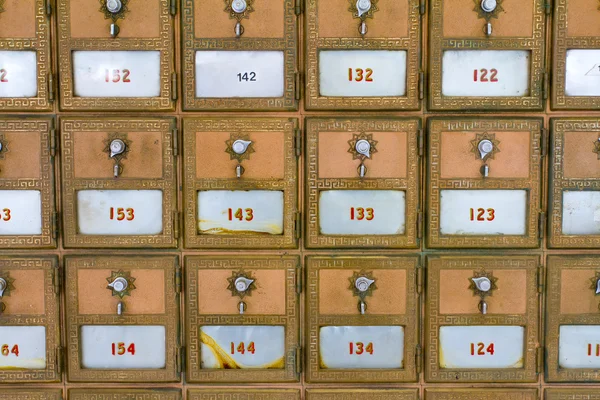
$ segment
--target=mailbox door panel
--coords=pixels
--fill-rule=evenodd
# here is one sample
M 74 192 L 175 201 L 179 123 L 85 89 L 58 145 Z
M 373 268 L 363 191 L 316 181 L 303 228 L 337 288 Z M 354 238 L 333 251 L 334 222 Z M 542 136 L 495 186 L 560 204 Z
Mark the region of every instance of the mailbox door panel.
M 600 373 L 598 372 L 600 344 L 596 338 L 600 329 L 600 317 L 598 313 L 598 304 L 596 291 L 597 281 L 600 276 L 600 271 L 597 267 L 599 258 L 594 256 L 548 256 L 546 324 L 546 347 L 547 351 L 546 362 L 546 380 L 550 382 L 600 382 Z
M 509 1 L 498 2 L 493 4 L 463 0 L 458 1 L 437 0 L 430 2 L 430 8 L 429 107 L 433 110 L 543 110 L 545 91 L 544 57 L 545 41 L 545 12 L 543 0 Z
M 420 174 L 420 160 L 418 148 L 419 119 L 331 119 L 311 118 L 306 120 L 307 137 L 306 142 L 307 152 L 305 170 L 308 181 L 306 191 L 306 248 L 416 248 L 419 244 L 417 222 L 420 205 L 418 186 Z
M 68 396 L 69 400 L 179 400 L 182 398 L 181 391 L 177 390 L 161 389 L 157 390 L 127 389 L 103 389 L 88 388 L 84 389 L 68 389 Z
M 308 351 L 306 380 L 312 383 L 347 382 L 414 382 L 416 378 L 416 355 L 418 335 L 419 296 L 415 285 L 418 259 L 414 257 L 359 257 L 355 256 L 331 257 L 310 256 L 306 258 L 308 283 L 306 347 Z
M 265 119 L 202 118 L 184 120 L 184 137 L 185 169 L 184 173 L 185 243 L 187 248 L 296 248 L 299 234 L 297 222 L 297 156 L 295 150 L 295 135 L 298 120 L 273 118 Z
M 176 208 L 176 138 L 175 120 L 169 119 L 62 119 L 63 180 L 63 203 L 64 239 L 65 247 L 175 247 L 179 233 L 179 224 Z
M 107 257 L 97 256 L 74 256 L 66 258 L 66 267 L 68 351 L 68 380 L 76 382 L 171 382 L 179 379 L 177 359 L 180 348 L 178 329 L 179 321 L 179 303 L 176 288 L 176 273 L 180 273 L 176 257 L 167 256 Z
M 56 247 L 56 212 L 54 188 L 54 171 L 55 133 L 53 119 L 43 119 L 23 118 L 17 119 L 8 118 L 0 120 L 0 207 L 2 211 L 0 230 L 0 246 L 4 248 L 47 248 Z
M 186 258 L 186 283 L 187 287 L 186 310 L 186 330 L 188 382 L 290 382 L 298 380 L 297 363 L 301 362 L 296 352 L 299 341 L 299 313 L 296 289 L 301 273 L 300 261 L 296 256 L 268 257 L 191 256 Z
M 535 400 L 539 398 L 538 389 L 526 388 L 515 389 L 511 388 L 480 388 L 476 389 L 425 389 L 425 400 L 462 400 L 464 399 L 475 400 Z
M 427 237 L 428 248 L 533 248 L 539 246 L 539 213 L 541 201 L 541 147 L 545 133 L 542 129 L 541 120 L 529 119 L 510 120 L 506 119 L 430 119 L 429 124 L 429 153 L 427 195 L 428 207 L 427 225 L 429 230 Z
M 0 261 L 0 285 L 3 289 L 0 305 L 2 316 L 0 323 L 0 378 L 2 383 L 47 382 L 57 382 L 61 380 L 61 373 L 57 357 L 60 344 L 60 323 L 58 286 L 59 274 L 56 259 L 51 257 L 35 258 L 8 257 Z
M 600 121 L 593 119 L 551 119 L 552 133 L 550 183 L 548 204 L 550 217 L 548 226 L 549 234 L 548 246 L 555 248 L 597 248 L 600 244 L 600 213 L 596 210 L 600 193 L 600 175 L 598 166 L 600 165 Z
M 261 400 L 265 399 L 280 400 L 301 400 L 301 394 L 299 390 L 289 389 L 253 389 L 249 388 L 241 389 L 187 389 L 187 400 L 225 400 L 241 398 L 249 400 Z
M 183 106 L 185 110 L 296 110 L 301 89 L 297 65 L 297 25 L 294 0 L 248 1 L 244 7 L 238 9 L 232 1 L 212 0 L 200 3 L 189 0 L 184 0 L 182 7 L 183 53 Z
M 50 38 L 51 18 L 46 12 L 46 2 L 42 0 L 28 0 L 26 1 L 13 1 L 3 2 L 0 13 L 0 109 L 8 111 L 44 111 L 51 110 L 54 99 L 54 81 L 51 69 L 51 42 Z
M 58 43 L 61 99 L 60 106 L 62 110 L 93 110 L 124 111 L 172 110 L 177 96 L 177 76 L 174 66 L 174 20 L 168 0 L 155 0 L 144 2 L 120 1 L 110 10 L 107 4 L 80 0 L 57 0 L 59 39 Z
M 540 324 L 538 293 L 538 280 L 543 273 L 538 256 L 505 256 L 501 258 L 490 256 L 472 256 L 468 257 L 452 256 L 432 256 L 428 258 L 427 292 L 425 327 L 426 331 L 425 378 L 427 382 L 536 382 L 539 369 L 537 354 L 540 350 L 538 335 Z
M 600 32 L 597 27 L 590 23 L 596 16 L 598 12 L 597 7 L 592 3 L 580 0 L 571 1 L 559 0 L 554 3 L 553 34 L 553 62 L 552 95 L 551 102 L 552 108 L 564 110 L 569 109 L 597 109 L 600 104 L 600 76 L 596 60 L 600 51 Z
M 312 0 L 306 3 L 305 29 L 306 33 L 306 108 L 324 110 L 342 109 L 353 110 L 376 109 L 395 109 L 416 110 L 420 108 L 422 84 L 420 72 L 420 47 L 421 25 L 418 1 L 398 2 L 372 2 L 368 10 L 358 10 L 355 2 Z M 364 26 L 362 35 L 360 26 Z

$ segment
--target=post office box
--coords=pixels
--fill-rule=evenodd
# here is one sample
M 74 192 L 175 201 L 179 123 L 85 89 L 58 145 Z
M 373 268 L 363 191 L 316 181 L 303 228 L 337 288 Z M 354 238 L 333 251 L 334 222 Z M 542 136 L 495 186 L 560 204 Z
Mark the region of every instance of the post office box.
M 184 142 L 185 162 L 184 181 L 185 245 L 189 248 L 295 248 L 300 234 L 298 206 L 297 159 L 299 154 L 300 132 L 297 120 L 292 118 L 218 118 L 184 119 Z
M 299 350 L 299 314 L 298 295 L 301 283 L 301 267 L 299 258 L 292 256 L 231 256 L 186 256 L 186 359 L 187 363 L 186 378 L 187 382 L 236 382 L 290 382 L 299 380 L 301 360 Z
M 62 389 L 52 389 L 14 388 L 12 389 L 0 389 L 0 400 L 62 400 Z
M 515 256 L 503 254 L 495 256 L 429 256 L 427 262 L 427 287 L 425 327 L 425 379 L 429 382 L 461 383 L 472 382 L 502 383 L 507 382 L 537 382 L 537 374 L 541 372 L 542 348 L 538 343 L 541 327 L 539 311 L 538 284 L 544 278 L 539 256 Z
M 468 388 L 453 389 L 425 388 L 425 400 L 455 400 L 459 399 L 480 400 L 537 400 L 539 397 L 537 389 L 533 388 Z
M 54 99 L 54 82 L 51 67 L 51 42 L 50 38 L 51 24 L 50 14 L 51 10 L 49 3 L 44 0 L 1 0 L 0 5 L 0 108 L 4 111 L 38 111 L 51 110 Z
M 419 189 L 421 132 L 419 119 L 376 118 L 361 119 L 357 118 L 307 118 L 306 123 L 306 167 L 307 186 L 305 192 L 306 221 L 305 246 L 309 248 L 416 248 L 419 244 L 419 212 L 420 208 Z
M 548 257 L 546 312 L 546 381 L 551 382 L 600 382 L 600 342 L 597 337 L 600 330 L 600 304 L 599 299 L 600 257 L 592 255 L 584 256 L 553 256 Z
M 544 400 L 600 400 L 600 390 L 596 388 L 546 388 Z
M 423 96 L 423 76 L 420 57 L 421 25 L 420 8 L 424 14 L 424 4 L 418 0 L 396 1 L 362 0 L 315 0 L 306 2 L 305 30 L 306 36 L 306 76 L 305 105 L 307 109 L 388 110 L 418 110 Z
M 62 190 L 64 243 L 65 247 L 151 247 L 155 248 L 176 247 L 179 230 L 179 219 L 177 211 L 176 158 L 178 152 L 176 122 L 169 118 L 111 118 L 63 118 L 61 122 L 62 136 Z
M 417 267 L 420 260 L 417 256 L 310 256 L 306 258 L 307 273 L 306 370 L 306 381 L 313 383 L 332 383 L 415 382 L 420 364 L 419 327 L 419 291 L 417 287 Z
M 54 187 L 54 159 L 56 143 L 54 120 L 47 118 L 4 118 L 0 119 L 0 248 L 56 248 L 57 222 Z
M 546 134 L 540 119 L 472 118 L 454 119 L 429 119 L 429 150 L 427 196 L 427 246 L 433 248 L 534 248 L 539 246 L 540 232 L 544 216 L 541 212 L 541 170 L 543 150 L 546 140 Z
M 430 4 L 429 93 L 429 108 L 433 110 L 542 110 L 547 93 L 547 77 L 545 69 L 545 7 L 547 3 L 543 0 L 432 0 Z
M 42 382 L 57 382 L 61 381 L 59 290 L 59 274 L 56 257 L 28 257 L 4 256 L 0 261 L 0 382 L 5 383 Z
M 548 206 L 550 216 L 548 226 L 548 246 L 555 248 L 600 248 L 600 211 L 598 207 L 600 200 L 600 119 L 581 119 L 558 118 L 551 120 L 552 131 L 550 172 L 549 173 L 550 182 Z
M 298 2 L 293 0 L 208 0 L 200 2 L 192 0 L 182 0 L 183 68 L 183 109 L 188 110 L 242 110 L 246 111 L 265 110 L 296 110 L 301 89 L 297 63 L 298 57 L 297 50 L 298 44 L 296 11 Z
M 305 399 L 308 400 L 415 400 L 419 399 L 418 389 L 371 389 L 307 389 Z
M 62 110 L 92 110 L 125 111 L 168 110 L 173 109 L 177 93 L 177 76 L 174 65 L 175 52 L 174 43 L 174 15 L 176 11 L 175 2 L 170 0 L 149 0 L 145 1 L 115 0 L 90 1 L 86 0 L 56 0 L 58 19 L 58 61 L 60 73 L 60 106 Z
M 179 317 L 180 268 L 176 256 L 79 256 L 66 256 L 66 320 L 68 359 L 67 378 L 73 382 L 170 382 L 179 380 L 181 347 Z
M 68 399 L 71 400 L 179 400 L 182 398 L 181 391 L 169 389 L 156 389 L 152 390 L 134 389 L 130 388 L 126 389 L 121 388 L 105 389 L 86 388 L 84 389 L 68 389 Z
M 262 389 L 248 388 L 240 389 L 222 388 L 216 389 L 188 389 L 187 394 L 187 400 L 271 400 L 300 400 L 301 396 L 299 390 L 291 389 Z
M 553 52 L 552 77 L 552 94 L 551 105 L 553 109 L 584 109 L 597 110 L 600 105 L 600 71 L 597 59 L 600 53 L 600 30 L 594 22 L 599 13 L 597 4 L 591 1 L 579 0 L 556 0 L 554 4 L 553 35 L 552 48 Z

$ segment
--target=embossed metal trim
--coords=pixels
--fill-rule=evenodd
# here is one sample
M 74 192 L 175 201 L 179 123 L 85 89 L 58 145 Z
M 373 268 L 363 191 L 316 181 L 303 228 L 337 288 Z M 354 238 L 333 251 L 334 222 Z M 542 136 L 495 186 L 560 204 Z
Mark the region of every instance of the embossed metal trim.
M 172 148 L 173 134 L 172 130 L 175 126 L 175 119 L 169 118 L 150 118 L 146 119 L 138 118 L 113 118 L 109 119 L 95 118 L 62 118 L 61 122 L 62 180 L 63 184 L 62 197 L 64 247 L 123 247 L 130 248 L 151 246 L 157 248 L 176 247 L 177 241 L 174 237 L 173 214 L 177 210 L 176 159 Z M 113 179 L 75 178 L 74 173 L 74 132 L 98 132 L 104 134 L 111 131 L 128 132 L 162 132 L 162 154 L 153 155 L 163 159 L 163 179 Z M 78 233 L 77 224 L 77 205 L 76 194 L 78 190 L 127 190 L 158 189 L 163 191 L 163 229 L 162 234 L 154 235 L 82 235 Z
M 50 18 L 46 15 L 45 0 L 35 0 L 35 16 L 36 32 L 35 37 L 29 38 L 20 38 L 0 37 L 0 50 L 5 51 L 35 51 L 37 63 L 37 96 L 24 98 L 0 98 L 0 108 L 4 111 L 46 111 L 52 109 L 52 104 L 49 99 L 49 78 L 51 71 L 51 59 L 50 54 L 52 44 L 50 34 L 51 25 Z
M 542 177 L 541 164 L 541 138 L 542 120 L 531 118 L 510 119 L 502 118 L 453 118 L 441 119 L 433 118 L 428 120 L 429 140 L 429 153 L 427 185 L 427 246 L 433 248 L 535 248 L 539 246 L 538 229 L 538 214 L 541 202 L 541 181 Z M 464 132 L 468 134 L 476 132 L 501 132 L 504 131 L 510 132 L 519 131 L 530 131 L 530 147 L 529 178 L 498 179 L 468 178 L 441 178 L 441 151 L 443 132 Z M 474 190 L 497 189 L 519 189 L 528 191 L 526 235 L 468 235 L 463 236 L 455 235 L 441 235 L 440 230 L 441 209 L 440 194 L 443 189 L 470 189 Z
M 4 389 L 0 391 L 0 400 L 62 400 L 62 389 L 32 389 L 20 388 L 18 389 Z
M 425 400 L 537 400 L 539 397 L 537 388 L 521 388 L 517 389 L 495 388 L 486 388 L 466 389 L 462 388 L 458 389 L 429 389 L 425 389 Z
M 300 390 L 292 389 L 251 389 L 253 388 L 237 389 L 188 389 L 187 394 L 187 399 L 190 400 L 270 400 L 300 400 L 301 396 Z
M 82 110 L 131 111 L 172 110 L 174 107 L 171 78 L 175 70 L 174 28 L 174 20 L 170 13 L 170 0 L 159 0 L 159 20 L 155 22 L 159 25 L 159 36 L 155 38 L 74 38 L 70 37 L 71 25 L 70 0 L 56 0 L 58 19 L 58 61 L 60 74 L 60 108 L 64 111 Z M 72 54 L 74 50 L 94 51 L 127 50 L 150 50 L 160 51 L 160 83 L 161 91 L 160 96 L 148 98 L 96 97 L 76 97 L 74 91 Z M 45 0 L 39 0 L 43 4 Z
M 585 36 L 569 37 L 567 33 L 567 12 L 568 0 L 554 0 L 553 28 L 552 51 L 552 92 L 551 105 L 552 109 L 597 110 L 600 106 L 600 96 L 566 96 L 566 54 L 568 49 L 596 49 L 600 48 L 600 37 L 590 36 Z
M 0 248 L 56 248 L 56 239 L 54 238 L 53 215 L 56 210 L 54 188 L 54 158 L 51 154 L 50 145 L 50 132 L 54 123 L 51 119 L 23 118 L 0 118 L 0 132 L 11 133 L 40 133 L 40 173 L 39 178 L 2 179 L 0 172 L 0 190 L 39 190 L 41 194 L 41 207 L 42 235 L 0 235 Z M 13 154 L 16 154 L 16 149 Z
M 297 160 L 294 148 L 294 130 L 298 124 L 298 120 L 291 118 L 185 118 L 183 122 L 184 134 L 184 145 L 183 198 L 185 233 L 185 248 L 242 248 L 246 249 L 269 248 L 297 248 L 297 242 L 295 235 L 295 213 L 297 209 L 298 195 L 298 180 Z M 196 177 L 196 142 L 198 138 L 196 132 L 213 132 L 239 131 L 248 132 L 267 132 L 280 133 L 284 135 L 284 179 L 247 179 L 204 178 L 200 179 Z M 245 234 L 209 235 L 199 234 L 197 224 L 197 192 L 203 190 L 275 190 L 284 192 L 284 204 L 283 235 Z M 201 140 L 211 140 L 205 138 Z
M 178 296 L 175 290 L 175 256 L 66 256 L 65 261 L 65 287 L 67 354 L 67 376 L 69 381 L 78 382 L 172 382 L 180 380 L 177 370 L 177 361 L 179 349 L 179 303 Z M 164 314 L 134 315 L 127 313 L 120 316 L 115 314 L 79 314 L 79 296 L 85 294 L 85 288 L 78 286 L 78 271 L 84 269 L 114 269 L 115 267 L 129 272 L 139 269 L 164 270 L 164 288 L 156 288 L 156 290 L 164 290 L 165 308 Z M 82 367 L 80 361 L 81 352 L 80 337 L 80 328 L 85 325 L 163 325 L 166 331 L 165 336 L 166 346 L 165 369 L 87 369 Z
M 317 3 L 324 0 L 306 0 L 305 29 L 305 63 L 306 76 L 305 105 L 306 109 L 323 110 L 345 109 L 350 110 L 420 110 L 419 91 L 421 19 L 419 12 L 420 0 L 408 0 L 408 36 L 401 38 L 374 38 L 367 36 L 363 38 L 321 38 L 318 34 L 318 10 Z M 407 50 L 406 76 L 407 80 L 406 89 L 406 95 L 401 97 L 388 96 L 372 97 L 335 97 L 321 96 L 319 90 L 319 70 L 318 53 L 322 50 Z
M 563 270 L 597 270 L 600 262 L 600 258 L 596 256 L 548 256 L 547 261 L 546 310 L 546 332 L 545 336 L 546 356 L 546 381 L 551 382 L 576 382 L 587 383 L 600 381 L 600 373 L 598 369 L 588 368 L 559 368 L 559 331 L 561 325 L 600 325 L 600 313 L 561 314 L 561 288 L 563 284 L 561 274 Z M 590 289 L 590 296 L 594 295 Z
M 306 146 L 305 175 L 307 179 L 307 186 L 305 190 L 305 208 L 306 212 L 305 247 L 310 248 L 413 248 L 418 247 L 417 230 L 417 212 L 420 204 L 418 187 L 420 178 L 420 171 L 417 144 L 417 132 L 421 125 L 420 119 L 346 118 L 325 119 L 319 118 L 307 118 L 305 124 Z M 328 178 L 324 179 L 318 177 L 318 135 L 320 131 L 335 132 L 407 132 L 407 178 L 390 178 L 374 179 L 367 176 L 363 178 Z M 318 218 L 319 192 L 332 189 L 349 190 L 404 190 L 406 194 L 406 208 L 405 233 L 401 235 L 320 235 Z
M 443 33 L 443 2 L 451 0 L 432 0 L 430 5 L 429 18 L 430 37 L 429 70 L 429 109 L 443 111 L 450 110 L 542 110 L 544 106 L 543 93 L 543 75 L 545 71 L 545 0 L 526 0 L 533 2 L 533 37 L 503 37 L 459 38 L 445 37 Z M 444 50 L 531 50 L 531 61 L 529 87 L 529 96 L 484 97 L 475 97 L 443 96 L 442 91 L 442 59 Z M 518 3 L 514 3 L 513 7 L 518 7 Z M 521 12 L 518 10 L 508 10 L 510 11 Z M 504 4 L 505 12 L 507 6 Z
M 68 389 L 68 398 L 71 400 L 181 400 L 181 390 L 171 390 L 162 388 L 157 390 L 127 389 L 99 389 L 88 388 L 84 389 Z
M 185 258 L 186 288 L 185 312 L 186 318 L 186 380 L 193 383 L 202 382 L 230 382 L 239 383 L 248 382 L 252 383 L 263 382 L 297 382 L 295 352 L 299 343 L 299 333 L 300 321 L 298 297 L 296 293 L 296 275 L 300 260 L 295 256 L 189 256 Z M 286 313 L 282 315 L 242 315 L 238 314 L 222 315 L 200 314 L 198 303 L 198 270 L 231 270 L 236 271 L 242 268 L 253 271 L 262 270 L 285 270 L 285 279 Z M 204 325 L 277 325 L 285 327 L 285 352 L 284 369 L 201 369 L 199 327 Z M 269 400 L 274 398 L 267 396 Z M 244 393 L 249 391 L 245 388 Z
M 545 388 L 545 400 L 600 400 L 600 393 L 597 388 L 588 388 Z
M 293 111 L 298 109 L 298 102 L 295 98 L 296 86 L 295 74 L 298 70 L 297 35 L 295 9 L 296 0 L 281 0 L 284 7 L 284 38 L 235 38 L 233 27 L 231 27 L 232 34 L 230 38 L 197 38 L 195 32 L 194 7 L 199 6 L 194 0 L 182 0 L 182 35 L 183 39 L 182 48 L 183 82 L 182 86 L 183 98 L 182 108 L 187 111 L 200 110 L 263 111 L 288 110 Z M 272 98 L 196 98 L 195 89 L 196 85 L 195 74 L 195 52 L 204 50 L 241 51 L 284 51 L 284 97 Z
M 563 213 L 563 191 L 568 190 L 600 190 L 600 178 L 564 178 L 564 151 L 565 135 L 569 132 L 600 132 L 600 119 L 571 119 L 567 118 L 559 119 L 551 119 L 552 137 L 550 142 L 551 152 L 549 179 L 550 183 L 548 193 L 548 213 L 549 217 L 548 226 L 548 246 L 552 248 L 586 248 L 595 249 L 600 247 L 600 235 L 567 235 L 562 233 Z
M 343 389 L 307 389 L 305 398 L 308 400 L 416 400 L 419 398 L 418 393 L 418 389 Z
M 417 378 L 416 369 L 416 347 L 419 337 L 419 317 L 420 313 L 419 298 L 416 287 L 416 269 L 419 259 L 415 256 L 385 256 L 369 257 L 357 255 L 347 255 L 335 257 L 315 256 L 306 256 L 307 279 L 306 286 L 307 290 L 306 331 L 305 343 L 306 353 L 306 368 L 305 377 L 308 382 L 319 383 L 415 382 Z M 406 313 L 394 315 L 376 315 L 370 314 L 360 315 L 357 311 L 356 315 L 320 315 L 319 310 L 320 294 L 319 271 L 337 269 L 341 270 L 364 269 L 371 271 L 376 275 L 378 270 L 406 269 Z M 341 370 L 320 368 L 319 343 L 319 329 L 323 326 L 376 326 L 379 325 L 395 325 L 404 327 L 404 356 L 403 369 L 347 369 Z M 340 284 L 346 286 L 346 282 L 341 280 Z
M 538 345 L 540 327 L 539 308 L 539 298 L 537 290 L 537 274 L 540 261 L 538 256 L 427 256 L 427 278 L 425 304 L 425 381 L 430 382 L 461 383 L 488 382 L 493 383 L 520 382 L 537 382 L 536 350 Z M 526 283 L 526 310 L 524 314 L 440 314 L 440 290 L 443 283 L 440 278 L 441 270 L 465 270 L 472 271 L 481 268 L 490 271 L 505 269 L 525 270 L 527 274 Z M 523 367 L 518 369 L 444 369 L 439 367 L 439 332 L 440 326 L 452 326 L 485 325 L 489 326 L 504 325 L 520 326 L 525 328 L 525 340 L 523 352 Z M 461 397 L 436 397 L 434 399 L 460 399 Z M 466 285 L 465 286 L 465 295 L 470 295 Z M 500 398 L 490 395 L 490 399 Z M 463 397 L 470 400 L 475 397 Z M 488 399 L 485 395 L 482 399 Z
M 44 270 L 44 313 L 39 315 L 13 315 L 6 313 L 0 317 L 0 326 L 44 326 L 46 331 L 46 369 L 0 369 L 0 379 L 1 383 L 48 382 L 61 382 L 61 376 L 57 370 L 57 355 L 56 350 L 60 345 L 60 322 L 59 306 L 60 296 L 54 292 L 54 274 L 58 274 L 58 261 L 56 257 L 23 257 L 11 256 L 0 259 L 0 270 L 4 271 L 17 270 L 21 271 L 28 270 Z M 11 299 L 27 295 L 26 283 L 24 281 L 20 286 L 21 290 L 14 290 L 11 295 Z M 13 400 L 21 398 L 17 395 L 11 395 L 3 397 L 4 393 L 0 391 L 0 400 L 7 399 Z M 47 397 L 27 397 L 27 399 L 47 399 Z M 20 389 L 18 394 L 23 394 L 24 389 Z

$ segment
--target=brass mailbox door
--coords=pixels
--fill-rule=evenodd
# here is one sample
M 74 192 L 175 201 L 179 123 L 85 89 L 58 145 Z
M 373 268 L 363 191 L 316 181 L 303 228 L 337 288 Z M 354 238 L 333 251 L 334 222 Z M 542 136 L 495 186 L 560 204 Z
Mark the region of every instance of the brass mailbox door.
M 418 214 L 420 207 L 418 184 L 420 180 L 420 119 L 379 118 L 306 118 L 306 147 L 307 151 L 305 168 L 307 180 L 305 207 L 306 214 L 305 245 L 308 248 L 417 248 L 419 243 Z
M 176 247 L 179 234 L 179 220 L 177 210 L 176 176 L 177 133 L 175 120 L 170 118 L 119 118 L 107 119 L 63 118 L 61 122 L 62 150 L 62 188 L 64 247 L 121 247 L 125 248 L 146 247 L 162 248 Z
M 301 280 L 301 266 L 299 258 L 294 256 L 189 256 L 185 258 L 186 290 L 186 381 L 192 383 L 219 382 L 251 383 L 268 382 L 298 382 L 301 362 L 299 350 L 299 318 L 298 290 Z
M 68 389 L 68 400 L 180 400 L 182 397 L 180 390 L 175 390 L 163 389 L 153 390 L 133 389 L 129 388 L 125 389 L 119 388 L 105 389 L 84 388 L 86 389 Z
M 178 382 L 180 375 L 180 352 L 179 303 L 180 281 L 176 276 L 182 274 L 176 256 L 66 256 L 66 294 L 67 378 L 73 382 Z
M 432 0 L 430 4 L 429 21 L 429 109 L 434 110 L 543 110 L 546 95 L 545 50 L 545 0 L 505 0 L 501 1 L 461 0 Z
M 4 111 L 40 111 L 51 110 L 54 99 L 54 82 L 51 70 L 51 59 L 50 55 L 51 43 L 50 37 L 51 25 L 51 19 L 46 0 L 29 0 L 11 1 L 1 0 L 0 5 L 0 108 Z
M 49 248 L 56 247 L 57 226 L 54 187 L 54 159 L 56 144 L 55 139 L 54 120 L 46 118 L 0 118 L 0 248 Z
M 600 391 L 596 388 L 546 388 L 544 400 L 596 400 L 600 399 Z
M 461 400 L 465 399 L 472 400 L 539 400 L 538 389 L 533 388 L 522 388 L 518 389 L 512 388 L 476 388 L 468 389 L 464 388 L 458 389 L 433 389 L 427 388 L 425 391 L 425 400 Z
M 58 61 L 60 73 L 60 108 L 64 111 L 143 111 L 172 110 L 177 96 L 177 76 L 175 68 L 174 26 L 174 13 L 177 9 L 170 6 L 175 2 L 168 0 L 150 0 L 142 1 L 56 0 L 58 19 Z
M 584 248 L 597 249 L 600 245 L 600 214 L 597 210 L 597 205 L 600 200 L 600 120 L 596 119 L 575 118 L 552 118 L 551 122 L 552 132 L 550 169 L 549 173 L 550 185 L 548 197 L 548 212 L 551 217 L 548 224 L 548 246 L 554 248 Z
M 354 0 L 311 0 L 306 2 L 305 30 L 306 40 L 306 73 L 305 108 L 313 110 L 332 110 L 336 109 L 355 110 L 418 110 L 423 96 L 423 76 L 420 57 L 421 27 L 420 7 L 425 7 L 419 0 L 395 1 L 384 1 L 374 0 L 358 2 Z
M 0 389 L 0 400 L 63 400 L 62 390 L 58 389 L 41 389 L 19 388 L 12 389 Z
M 539 310 L 538 280 L 542 281 L 543 273 L 539 256 L 429 256 L 427 260 L 427 284 L 425 330 L 425 381 L 430 382 L 461 383 L 475 383 L 536 382 L 541 369 L 542 348 L 538 342 L 541 328 Z
M 184 173 L 185 247 L 190 248 L 295 248 L 300 234 L 298 206 L 298 178 L 297 159 L 299 155 L 296 146 L 300 139 L 297 120 L 292 118 L 219 118 L 184 119 Z
M 307 389 L 305 397 L 306 400 L 415 400 L 419 399 L 419 394 L 418 389 L 374 389 Z
M 475 119 L 435 119 L 429 119 L 429 151 L 427 193 L 427 246 L 433 248 L 535 248 L 539 246 L 541 210 L 542 149 L 546 134 L 542 127 L 542 119 L 479 118 Z
M 306 358 L 306 380 L 311 383 L 336 383 L 417 382 L 417 361 L 420 357 L 418 349 L 420 304 L 417 286 L 417 268 L 419 261 L 418 256 L 307 256 L 306 261 L 307 273 L 306 336 L 305 340 Z
M 299 390 L 289 389 L 259 389 L 249 388 L 239 389 L 222 388 L 218 389 L 187 389 L 187 400 L 236 400 L 240 399 L 247 400 L 301 400 L 301 394 Z
M 552 76 L 552 92 L 551 105 L 552 109 L 568 110 L 581 110 L 585 109 L 596 110 L 600 107 L 600 70 L 597 61 L 600 51 L 600 29 L 595 22 L 600 12 L 596 3 L 592 1 L 580 0 L 554 0 L 554 7 L 552 50 L 553 55 Z
M 26 257 L 9 256 L 0 260 L 0 382 L 4 384 L 11 383 L 26 383 L 57 382 L 61 381 L 60 359 L 60 337 L 59 288 L 59 272 L 56 257 Z
M 296 110 L 300 96 L 300 78 L 297 65 L 298 59 L 297 15 L 298 2 L 294 0 L 208 0 L 200 2 L 192 0 L 182 0 L 183 90 L 183 110 L 236 110 L 241 111 Z
M 598 282 L 600 278 L 600 257 L 592 255 L 586 256 L 554 256 L 548 256 L 546 300 L 546 381 L 551 382 L 600 382 L 600 342 L 597 335 L 600 330 L 600 305 L 598 296 L 600 292 Z

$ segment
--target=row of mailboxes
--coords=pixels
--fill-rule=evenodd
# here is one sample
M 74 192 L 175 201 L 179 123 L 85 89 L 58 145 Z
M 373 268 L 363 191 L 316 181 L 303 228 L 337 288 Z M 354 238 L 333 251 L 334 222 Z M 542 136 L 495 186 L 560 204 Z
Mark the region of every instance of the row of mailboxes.
M 550 145 L 541 118 L 429 118 L 427 136 L 419 118 L 307 118 L 303 133 L 296 118 L 184 118 L 182 135 L 174 118 L 89 118 L 61 117 L 59 130 L 51 118 L 5 118 L 0 120 L 0 245 L 5 248 L 54 248 L 61 233 L 64 247 L 174 248 L 182 236 L 185 248 L 296 248 L 303 231 L 306 248 L 419 248 L 424 237 L 429 248 L 539 248 L 547 218 L 548 246 L 556 248 L 596 248 L 600 243 L 600 123 L 595 119 L 553 119 Z M 544 200 L 543 158 L 550 146 L 548 201 Z M 299 160 L 302 152 L 305 165 L 304 212 L 300 206 Z M 61 156 L 60 183 L 55 187 L 54 158 Z M 182 169 L 182 184 L 178 184 L 179 161 Z
M 182 269 L 176 256 L 111 256 L 67 255 L 62 271 L 55 258 L 14 256 L 0 261 L 0 374 L 3 383 L 60 381 L 64 370 L 69 382 L 179 382 L 184 369 L 186 382 L 296 382 L 302 372 L 310 383 L 415 382 L 422 371 L 426 382 L 453 383 L 536 383 L 541 373 L 548 382 L 600 382 L 600 305 L 600 257 L 591 255 L 549 256 L 544 269 L 539 255 L 428 255 L 426 267 L 417 256 L 308 256 L 303 269 L 299 256 L 188 256 Z M 60 340 L 59 297 L 64 290 L 64 344 Z M 300 293 L 304 292 L 306 318 L 300 315 Z M 539 309 L 545 297 L 545 327 Z M 183 296 L 184 310 L 181 316 L 179 296 Z
M 481 400 L 538 400 L 542 392 L 536 388 L 462 388 L 454 389 L 424 388 L 424 400 L 454 400 L 458 399 Z M 212 389 L 208 388 L 187 389 L 187 400 L 194 400 L 299 400 L 303 397 L 300 389 L 263 389 L 247 388 L 243 389 L 227 388 Z M 306 389 L 304 399 L 309 400 L 416 400 L 421 399 L 418 389 L 387 389 L 375 388 L 365 389 L 356 388 L 352 389 Z M 131 389 L 103 389 L 88 388 L 84 389 L 68 389 L 67 400 L 179 400 L 183 397 L 181 391 L 172 389 L 151 390 Z M 21 400 L 63 400 L 62 391 L 53 389 L 14 389 L 12 390 L 0 390 L 0 399 Z M 548 388 L 543 391 L 545 400 L 596 400 L 600 392 L 596 388 Z
M 0 5 L 0 106 L 6 110 L 49 110 L 58 96 L 61 110 L 174 110 L 180 84 L 183 110 L 296 110 L 304 85 L 306 109 L 373 109 L 418 110 L 428 85 L 428 107 L 433 110 L 541 110 L 550 91 L 545 18 L 552 8 L 545 0 L 430 0 L 428 68 L 422 58 L 422 25 L 426 7 L 425 0 L 389 2 L 374 0 L 212 0 L 203 2 L 168 0 L 137 1 L 123 0 L 1 0 Z M 600 69 L 596 59 L 600 51 L 600 30 L 595 22 L 600 13 L 594 0 L 555 0 L 554 5 L 552 51 L 552 106 L 556 109 L 595 109 L 600 103 Z M 298 15 L 304 13 L 305 72 L 301 75 L 298 63 Z M 181 15 L 181 46 L 176 46 L 175 21 Z M 181 50 L 181 73 L 176 66 L 176 48 Z M 53 58 L 57 59 L 58 73 L 53 72 Z

